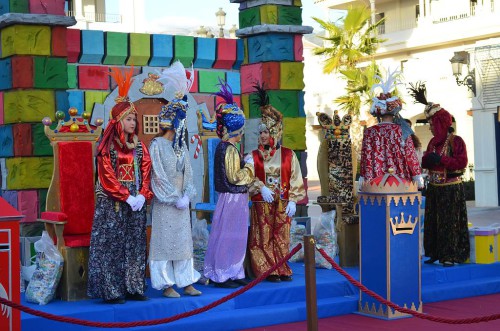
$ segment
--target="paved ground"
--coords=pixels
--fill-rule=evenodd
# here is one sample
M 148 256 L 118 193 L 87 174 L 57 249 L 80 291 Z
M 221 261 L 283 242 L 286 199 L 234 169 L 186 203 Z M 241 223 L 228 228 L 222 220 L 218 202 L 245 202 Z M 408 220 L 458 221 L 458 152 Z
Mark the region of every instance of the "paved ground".
M 490 225 L 494 223 L 500 223 L 500 207 L 475 207 L 474 201 L 468 201 L 467 205 L 469 221 L 475 226 L 486 226 Z M 307 184 L 309 184 L 308 193 L 310 201 L 310 205 L 308 210 L 309 216 L 314 217 L 319 217 L 321 214 L 321 209 L 318 205 L 313 205 L 312 202 L 315 201 L 320 194 L 320 185 L 319 181 L 311 181 Z

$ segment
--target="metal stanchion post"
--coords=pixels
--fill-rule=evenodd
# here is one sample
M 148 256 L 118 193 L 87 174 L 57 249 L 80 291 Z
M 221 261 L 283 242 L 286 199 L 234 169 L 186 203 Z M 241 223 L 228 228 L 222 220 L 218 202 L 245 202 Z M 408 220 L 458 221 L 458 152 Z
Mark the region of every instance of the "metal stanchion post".
M 306 300 L 307 322 L 307 331 L 318 331 L 317 303 L 316 285 L 315 252 L 315 241 L 314 236 L 310 235 L 304 235 L 304 250 L 305 270 L 306 292 Z

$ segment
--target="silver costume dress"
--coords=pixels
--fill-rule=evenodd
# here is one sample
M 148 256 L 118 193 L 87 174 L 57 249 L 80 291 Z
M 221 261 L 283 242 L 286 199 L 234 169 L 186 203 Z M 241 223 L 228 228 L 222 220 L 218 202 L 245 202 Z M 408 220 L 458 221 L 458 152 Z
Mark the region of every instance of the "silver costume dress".
M 187 149 L 184 143 L 182 155 L 177 157 L 172 146 L 172 142 L 162 137 L 157 137 L 151 142 L 150 151 L 152 166 L 151 186 L 154 193 L 154 198 L 152 204 L 152 223 L 149 260 L 152 287 L 159 290 L 173 286 L 184 287 L 196 282 L 200 278 L 200 274 L 193 268 L 193 247 L 189 207 L 183 210 L 176 208 L 176 202 L 186 194 L 191 201 L 196 194 L 195 188 L 193 184 L 193 176 Z

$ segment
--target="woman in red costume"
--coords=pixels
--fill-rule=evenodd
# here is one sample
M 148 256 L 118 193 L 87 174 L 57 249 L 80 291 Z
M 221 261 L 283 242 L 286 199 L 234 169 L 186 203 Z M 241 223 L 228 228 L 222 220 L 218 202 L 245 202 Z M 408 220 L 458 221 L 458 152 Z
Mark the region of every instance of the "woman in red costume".
M 98 180 L 96 186 L 96 205 L 92 231 L 89 262 L 88 295 L 94 298 L 102 298 L 107 303 L 125 303 L 126 299 L 143 301 L 148 299 L 145 295 L 146 241 L 146 201 L 151 199 L 153 195 L 150 189 L 150 180 L 151 162 L 147 147 L 138 138 L 137 112 L 133 103 L 129 101 L 127 95 L 132 82 L 132 69 L 124 75 L 116 68 L 112 68 L 112 75 L 118 85 L 119 96 L 115 99 L 116 104 L 112 109 L 110 119 L 98 148 L 97 159 Z
M 304 198 L 306 194 L 304 186 L 299 162 L 294 152 L 286 147 L 281 146 L 280 141 L 282 134 L 282 114 L 269 104 L 269 99 L 266 91 L 260 86 L 255 86 L 258 99 L 258 104 L 262 113 L 262 121 L 259 127 L 259 147 L 250 154 L 253 159 L 255 171 L 255 179 L 249 189 L 252 201 L 249 246 L 250 257 L 253 273 L 258 277 L 272 267 L 289 252 L 291 219 L 296 211 L 296 203 Z M 292 271 L 287 262 L 285 263 L 266 278 L 271 282 L 292 281 Z
M 463 263 L 469 257 L 470 249 L 467 212 L 464 188 L 461 178 L 468 161 L 465 141 L 459 136 L 455 135 L 452 126 L 452 115 L 438 104 L 427 101 L 425 83 L 417 83 L 409 89 L 415 101 L 425 105 L 424 113 L 430 125 L 430 129 L 433 135 L 422 158 L 422 167 L 429 170 L 429 184 L 427 188 L 424 230 L 424 247 L 426 256 L 430 257 L 425 263 L 432 264 L 438 260 L 446 267 L 452 266 L 456 263 Z

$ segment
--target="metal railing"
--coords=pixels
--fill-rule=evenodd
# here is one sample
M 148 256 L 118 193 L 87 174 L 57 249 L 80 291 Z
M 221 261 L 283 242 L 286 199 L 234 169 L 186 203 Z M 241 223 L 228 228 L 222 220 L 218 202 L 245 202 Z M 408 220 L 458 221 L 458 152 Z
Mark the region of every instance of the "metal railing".
M 87 22 L 93 22 L 114 23 L 122 23 L 122 15 L 118 14 L 99 13 L 93 12 L 82 12 L 83 16 Z M 66 11 L 66 16 L 76 16 L 76 12 L 74 11 Z

